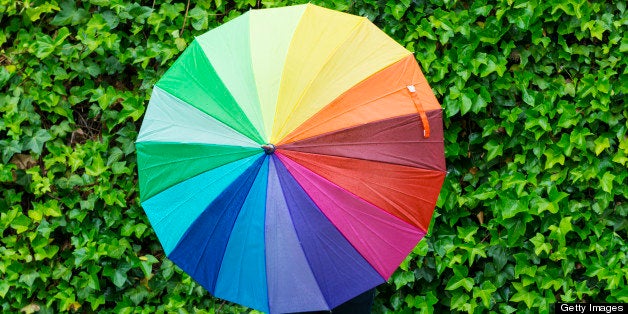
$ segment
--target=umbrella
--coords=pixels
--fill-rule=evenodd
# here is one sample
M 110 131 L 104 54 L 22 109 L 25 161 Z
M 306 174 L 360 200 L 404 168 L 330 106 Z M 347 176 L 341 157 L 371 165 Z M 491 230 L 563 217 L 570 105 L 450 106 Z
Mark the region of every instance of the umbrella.
M 155 85 L 136 143 L 141 203 L 169 259 L 217 297 L 267 312 L 294 312 L 330 309 L 386 281 L 427 231 L 445 173 L 441 108 L 412 54 L 366 19 L 309 4 L 273 9 L 253 10 L 196 38 Z

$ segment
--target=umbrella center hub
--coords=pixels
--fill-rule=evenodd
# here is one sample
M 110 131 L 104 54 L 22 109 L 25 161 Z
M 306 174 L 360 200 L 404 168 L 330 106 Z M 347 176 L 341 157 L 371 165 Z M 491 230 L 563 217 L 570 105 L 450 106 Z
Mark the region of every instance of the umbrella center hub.
M 268 155 L 273 155 L 276 149 L 276 148 L 274 144 L 267 143 L 267 144 L 261 146 L 261 148 L 263 148 L 265 153 Z

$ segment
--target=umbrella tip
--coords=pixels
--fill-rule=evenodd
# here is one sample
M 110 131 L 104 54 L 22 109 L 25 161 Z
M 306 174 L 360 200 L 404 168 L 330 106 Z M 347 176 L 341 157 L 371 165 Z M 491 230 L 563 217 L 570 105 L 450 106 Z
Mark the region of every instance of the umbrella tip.
M 268 143 L 264 145 L 261 145 L 261 147 L 267 155 L 271 155 L 275 152 L 276 148 L 275 145 Z

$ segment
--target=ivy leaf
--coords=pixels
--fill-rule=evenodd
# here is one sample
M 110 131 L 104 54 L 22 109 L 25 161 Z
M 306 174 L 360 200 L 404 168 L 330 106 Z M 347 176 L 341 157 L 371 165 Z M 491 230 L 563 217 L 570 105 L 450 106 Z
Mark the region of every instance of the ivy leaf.
M 468 243 L 472 241 L 473 241 L 473 237 L 477 232 L 479 228 L 478 226 L 470 226 L 468 227 L 457 227 L 458 234 L 458 238 L 462 239 L 464 242 Z
M 143 114 L 145 110 L 145 106 L 143 100 L 136 97 L 130 97 L 123 101 L 123 110 L 122 110 L 118 121 L 120 122 L 129 117 L 131 117 L 133 121 L 137 121 Z
M 59 7 L 55 4 L 57 3 L 45 3 L 35 7 L 27 7 L 26 12 L 25 12 L 31 21 L 37 21 L 40 17 L 42 13 L 49 13 L 54 11 L 55 10 L 59 10 Z
M 501 156 L 503 153 L 503 145 L 495 139 L 492 139 L 486 143 L 483 147 L 488 153 L 487 157 L 486 157 L 488 162 L 498 156 Z
M 527 290 L 522 283 L 514 282 L 513 285 L 517 291 L 511 298 L 510 300 L 513 302 L 519 302 L 523 301 L 526 305 L 529 309 L 530 308 L 537 302 L 537 298 L 541 297 L 537 294 L 539 293 L 532 292 Z
M 10 288 L 9 281 L 10 280 L 3 280 L 1 281 L 0 282 L 0 298 L 5 298 Z
M 87 175 L 91 176 L 96 177 L 103 173 L 103 172 L 107 170 L 108 167 L 106 166 L 104 161 L 100 155 L 101 154 L 96 154 L 92 157 L 92 161 L 90 164 L 85 167 L 86 173 Z
M 93 90 L 93 93 L 90 99 L 90 102 L 97 101 L 99 106 L 102 110 L 106 110 L 113 102 L 119 98 L 116 90 L 112 86 L 108 86 L 105 88 L 101 86 Z
M 187 43 L 184 38 L 178 37 L 179 38 L 175 38 L 175 44 L 178 50 L 180 51 L 184 51 L 187 46 Z
M 486 65 L 480 74 L 480 77 L 485 77 L 494 72 L 496 72 L 501 77 L 506 70 L 506 67 L 507 61 L 504 59 L 497 61 L 495 57 L 495 56 L 490 55 L 487 59 L 487 63 Z
M 192 23 L 191 23 L 194 29 L 197 30 L 206 30 L 208 27 L 208 12 L 204 10 L 199 7 L 195 7 L 194 9 L 190 10 L 188 15 Z
M 464 92 L 461 96 L 461 102 L 460 109 L 461 115 L 465 115 L 468 111 L 469 112 L 473 105 L 473 100 L 465 93 Z
M 107 273 L 102 273 L 106 276 L 110 277 L 110 278 L 116 287 L 121 288 L 126 284 L 127 278 L 127 270 L 123 268 L 105 268 L 109 270 L 105 272 Z
M 26 231 L 30 228 L 31 223 L 31 219 L 30 219 L 26 216 L 20 213 L 13 220 L 10 224 L 11 228 L 15 229 L 18 234 L 22 233 Z
M 42 59 L 46 58 L 47 57 L 54 51 L 55 47 L 54 43 L 51 37 L 47 35 L 43 35 L 36 39 L 34 45 L 34 52 L 36 57 Z
M 9 141 L 5 140 L 0 140 L 0 148 L 2 151 L 2 160 L 4 164 L 6 164 L 10 161 L 14 154 L 19 153 L 22 151 L 22 145 L 16 140 Z
M 537 233 L 534 237 L 530 239 L 530 242 L 533 243 L 534 247 L 535 247 L 535 251 L 534 251 L 536 255 L 540 255 L 541 252 L 544 251 L 548 254 L 550 253 L 552 248 L 550 244 L 545 242 L 545 238 L 541 233 Z
M 610 143 L 609 138 L 605 137 L 599 137 L 594 141 L 595 149 L 595 154 L 598 155 L 602 152 L 607 148 L 610 148 Z
M 613 181 L 616 177 L 615 175 L 609 172 L 605 172 L 600 181 L 602 189 L 602 190 L 608 193 L 612 193 L 613 191 Z
M 481 286 L 482 287 L 474 287 L 473 290 L 473 295 L 474 299 L 479 297 L 481 299 L 482 303 L 486 308 L 490 308 L 491 301 L 493 297 L 492 297 L 494 293 L 497 289 L 494 284 L 490 281 L 484 281 Z
M 412 272 L 397 272 L 392 276 L 392 280 L 397 288 L 398 289 L 403 286 L 405 286 L 415 281 L 414 273 Z
M 547 148 L 543 154 L 547 157 L 547 160 L 545 164 L 545 168 L 543 169 L 550 169 L 556 164 L 564 165 L 565 161 L 565 157 L 562 153 L 554 151 L 552 148 Z
M 32 287 L 36 279 L 39 278 L 39 273 L 35 270 L 34 269 L 24 272 L 20 275 L 19 282 L 21 282 L 25 283 L 28 287 Z
M 568 232 L 573 230 L 572 223 L 571 224 L 572 217 L 563 217 L 560 222 L 558 226 L 552 225 L 548 227 L 551 232 L 548 238 L 555 240 L 557 240 L 559 244 L 559 248 L 565 247 L 566 243 L 566 235 Z
M 161 275 L 167 280 L 171 278 L 173 276 L 175 268 L 174 263 L 167 259 L 161 263 L 160 272 L 161 270 Z
M 162 14 L 169 19 L 172 20 L 181 15 L 181 13 L 185 8 L 184 4 L 182 3 L 168 4 L 170 3 L 165 3 L 161 5 L 161 7 L 158 13 Z M 188 13 L 190 14 L 192 10 Z
M 133 3 L 127 7 L 128 11 L 127 11 L 130 15 L 137 23 L 142 24 L 144 23 L 146 19 L 150 16 L 153 11 L 154 10 L 149 7 L 141 5 L 137 3 Z
M 65 39 L 71 35 L 69 30 L 67 27 L 63 27 L 59 29 L 58 29 L 55 37 L 54 38 L 54 45 L 57 46 L 62 45 L 65 40 Z
M 477 114 L 482 110 L 487 107 L 488 103 L 492 102 L 491 97 L 491 96 L 486 87 L 482 86 L 480 89 L 480 93 L 477 96 L 477 98 L 474 103 L 471 111 Z
M 400 3 L 394 1 L 392 2 L 390 1 L 386 4 L 391 13 L 396 20 L 400 20 L 402 18 L 409 6 L 409 1 L 400 1 Z
M 582 27 L 584 29 L 588 29 L 590 32 L 592 37 L 596 38 L 599 40 L 603 40 L 603 34 L 606 29 L 605 28 L 600 22 L 595 20 L 591 20 L 583 24 Z
M 116 28 L 119 24 L 120 20 L 118 16 L 116 15 L 111 11 L 106 11 L 102 13 L 102 16 L 106 22 L 110 30 L 112 30 Z
M 60 3 L 60 10 L 50 23 L 55 26 L 70 25 L 76 25 L 83 22 L 89 18 L 89 14 L 85 9 L 76 7 L 75 1 L 71 0 L 66 0 Z
M 143 272 L 145 277 L 147 277 L 151 276 L 152 272 L 152 265 L 158 262 L 158 260 L 152 255 L 145 255 L 147 256 L 142 256 L 139 258 L 141 262 L 140 261 L 141 268 Z
M 459 275 L 454 275 L 448 282 L 445 288 L 445 290 L 454 290 L 460 288 L 458 287 L 462 287 L 468 292 L 469 292 L 473 289 L 474 283 L 473 279 L 467 277 L 463 277 Z
M 462 309 L 465 304 L 466 306 L 467 302 L 470 298 L 467 294 L 458 292 L 454 294 L 451 299 L 451 305 L 450 305 L 452 309 Z
M 27 149 L 31 150 L 34 154 L 41 154 L 45 143 L 52 138 L 48 130 L 44 129 L 39 129 L 35 134 L 30 137 L 27 137 L 27 139 L 23 145 L 23 149 Z
M 132 302 L 136 305 L 140 305 L 140 304 L 144 299 L 150 295 L 149 292 L 146 287 L 142 286 L 138 286 L 132 289 L 131 289 L 128 295 Z
M 525 89 L 521 92 L 523 93 L 522 97 L 524 102 L 529 105 L 532 106 L 534 106 L 535 102 L 535 93 L 534 91 L 530 91 L 527 89 Z

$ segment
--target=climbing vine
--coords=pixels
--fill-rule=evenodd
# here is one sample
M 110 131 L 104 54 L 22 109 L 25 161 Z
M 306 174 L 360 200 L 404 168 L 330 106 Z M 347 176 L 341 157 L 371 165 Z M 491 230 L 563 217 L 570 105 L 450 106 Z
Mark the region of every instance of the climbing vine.
M 547 312 L 555 302 L 628 302 L 627 216 L 628 212 L 628 107 L 626 103 L 628 88 L 628 15 L 624 2 L 567 0 L 529 1 L 315 0 L 315 4 L 367 17 L 414 54 L 444 109 L 446 159 L 448 172 L 429 233 L 386 284 L 378 288 L 375 304 L 376 313 L 450 312 Z M 3 312 L 54 313 L 67 311 L 127 313 L 182 312 L 215 313 L 248 312 L 246 308 L 215 299 L 167 260 L 138 202 L 135 141 L 153 84 L 195 37 L 251 9 L 289 5 L 304 1 L 207 0 L 89 0 L 0 0 L 0 308 Z

